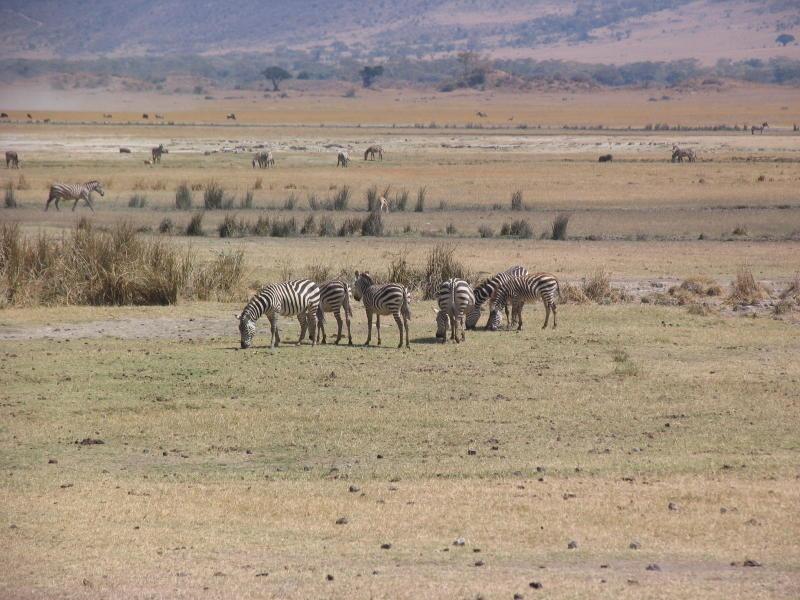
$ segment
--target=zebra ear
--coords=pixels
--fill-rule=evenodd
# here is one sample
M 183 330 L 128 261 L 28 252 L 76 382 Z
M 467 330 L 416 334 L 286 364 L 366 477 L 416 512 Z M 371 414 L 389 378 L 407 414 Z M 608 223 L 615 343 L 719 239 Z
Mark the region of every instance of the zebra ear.
M 241 320 L 241 314 L 235 314 L 235 317 L 237 320 Z

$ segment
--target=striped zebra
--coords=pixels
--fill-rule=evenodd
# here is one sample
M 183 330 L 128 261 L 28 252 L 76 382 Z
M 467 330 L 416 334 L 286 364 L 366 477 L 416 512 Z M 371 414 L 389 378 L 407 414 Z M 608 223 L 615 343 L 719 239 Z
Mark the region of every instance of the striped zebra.
M 696 162 L 696 155 L 694 151 L 690 149 L 686 150 L 682 149 L 677 146 L 673 146 L 672 162 L 683 162 L 684 159 L 688 160 L 688 162 Z
M 15 168 L 19 169 L 19 165 L 20 163 L 18 155 L 16 151 L 6 151 L 5 156 L 7 168 Z
M 364 154 L 364 161 L 368 160 L 368 155 L 371 160 L 375 160 L 376 153 L 380 160 L 383 161 L 383 148 L 379 145 L 372 145 L 367 148 Z
M 516 277 L 507 282 L 497 295 L 493 297 L 490 311 L 498 311 L 504 296 L 511 296 L 519 302 L 519 308 L 515 308 L 518 320 L 518 331 L 523 328 L 522 309 L 524 302 L 541 299 L 545 307 L 546 317 L 542 329 L 546 329 L 549 319 L 550 313 L 553 313 L 553 328 L 556 328 L 556 306 L 555 299 L 556 293 L 560 293 L 559 284 L 555 276 L 547 273 L 539 273 L 532 275 L 527 275 Z
M 260 168 L 267 168 L 275 166 L 275 161 L 272 152 L 268 151 L 269 152 L 261 152 L 256 154 L 253 159 L 252 164 L 253 168 L 259 167 Z
M 499 288 L 515 277 L 523 276 L 529 274 L 526 268 L 517 265 L 511 267 L 505 271 L 496 274 L 482 283 L 474 289 L 475 301 L 475 305 L 467 315 L 466 324 L 466 329 L 475 329 L 478 321 L 482 313 L 482 305 L 493 298 Z M 484 329 L 493 331 L 498 329 L 501 323 L 501 318 L 499 312 L 493 313 L 490 312 L 490 316 Z M 508 306 L 504 303 L 503 307 L 505 310 L 507 321 L 509 318 Z
M 312 346 L 316 344 L 316 330 L 317 311 L 320 301 L 320 288 L 312 281 L 305 279 L 266 285 L 252 297 L 238 317 L 242 349 L 250 348 L 256 329 L 256 322 L 263 314 L 269 319 L 271 332 L 270 349 L 281 343 L 278 324 L 278 316 L 296 316 L 301 326 L 301 332 L 297 345 L 301 344 L 308 330 Z
M 337 157 L 337 166 L 347 167 L 350 161 L 349 154 L 345 151 L 339 151 Z
M 55 183 L 50 187 L 49 194 L 45 209 L 47 211 L 52 201 L 55 201 L 56 210 L 59 210 L 59 200 L 75 200 L 71 211 L 74 211 L 79 200 L 83 199 L 94 213 L 94 208 L 91 199 L 91 193 L 97 191 L 101 196 L 105 196 L 100 181 L 93 180 L 83 184 L 71 184 Z
M 763 122 L 760 126 L 756 125 L 755 125 L 751 127 L 751 135 L 754 135 L 757 130 L 762 135 L 765 128 L 769 128 L 769 126 L 767 122 Z
M 461 279 L 451 278 L 440 285 L 437 295 L 439 310 L 437 316 L 437 328 L 436 337 L 442 340 L 442 343 L 446 342 L 447 324 L 449 320 L 451 334 L 450 339 L 458 343 L 465 340 L 464 323 L 464 316 L 475 304 L 475 295 L 469 283 Z M 459 325 L 461 329 L 461 336 L 459 340 Z
M 159 146 L 151 149 L 152 163 L 160 163 L 161 158 L 162 154 L 166 154 L 169 153 L 167 149 L 161 143 Z
M 365 345 L 370 345 L 372 330 L 372 316 L 376 314 L 376 328 L 379 346 L 381 344 L 380 327 L 380 315 L 392 315 L 397 323 L 400 335 L 400 342 L 397 348 L 403 348 L 403 333 L 405 328 L 405 345 L 409 349 L 408 322 L 411 317 L 409 305 L 409 292 L 407 288 L 397 283 L 375 284 L 371 275 L 367 272 L 360 273 L 356 271 L 353 286 L 353 296 L 355 300 L 363 303 L 367 314 L 368 324 L 368 335 Z
M 352 346 L 351 325 L 352 309 L 349 301 L 350 289 L 347 283 L 337 280 L 332 280 L 320 286 L 320 300 L 317 312 L 317 341 L 323 344 L 327 343 L 324 325 L 326 312 L 332 312 L 337 322 L 337 336 L 335 344 L 339 344 L 342 337 L 342 319 L 340 313 L 343 309 L 347 330 L 348 344 Z

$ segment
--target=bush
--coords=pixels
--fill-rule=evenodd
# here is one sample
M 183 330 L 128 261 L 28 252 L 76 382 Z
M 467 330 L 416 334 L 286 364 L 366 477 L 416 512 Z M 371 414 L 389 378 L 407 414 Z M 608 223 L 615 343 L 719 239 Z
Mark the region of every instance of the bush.
M 10 180 L 6 185 L 5 192 L 5 201 L 4 203 L 6 208 L 17 208 L 17 203 L 13 184 Z
M 426 197 L 427 192 L 426 187 L 422 187 L 418 189 L 416 203 L 414 211 L 417 212 L 424 212 L 424 208 Z
M 446 228 L 446 234 L 449 235 L 455 235 L 458 233 L 457 229 L 453 223 L 449 223 Z
M 135 194 L 129 198 L 128 205 L 129 208 L 144 208 L 147 203 L 147 198 L 143 195 L 139 194 Z
M 320 236 L 332 236 L 336 234 L 335 226 L 334 222 L 332 218 L 327 216 L 323 216 L 320 220 L 318 232 Z
M 297 203 L 297 199 L 294 193 L 295 192 L 291 192 L 285 201 L 283 206 L 284 210 L 294 210 Z
M 762 284 L 756 281 L 752 272 L 748 267 L 742 267 L 738 270 L 736 278 L 732 284 L 731 291 L 727 301 L 732 304 L 737 305 L 753 305 L 769 297 L 769 290 Z
M 511 201 L 511 210 L 520 211 L 524 210 L 523 194 L 521 190 L 517 190 L 512 194 Z
M 253 207 L 254 193 L 252 189 L 248 189 L 245 193 L 244 197 L 240 201 L 240 209 L 250 209 Z
M 478 229 L 479 234 L 481 238 L 491 238 L 494 236 L 494 232 L 491 226 L 487 225 L 481 225 Z
M 201 236 L 205 235 L 202 226 L 204 216 L 204 212 L 198 212 L 193 215 L 190 220 L 186 230 L 186 235 L 191 236 Z
M 169 218 L 164 218 L 160 223 L 158 229 L 160 233 L 165 234 L 171 234 L 174 232 L 175 228 L 173 221 Z
M 329 266 L 318 263 L 307 265 L 306 270 L 306 277 L 314 282 L 321 283 L 331 280 L 331 270 Z
M 223 208 L 224 202 L 224 188 L 214 180 L 210 180 L 205 186 L 204 193 L 204 204 L 205 208 L 211 210 Z
M 316 226 L 315 219 L 314 215 L 308 215 L 301 229 L 300 233 L 304 235 L 313 234 L 317 232 Z
M 357 232 L 361 230 L 362 224 L 362 220 L 358 218 L 349 218 L 344 220 L 338 231 L 337 235 L 340 237 L 352 236 Z
M 273 237 L 288 237 L 297 235 L 297 225 L 295 217 L 291 217 L 286 219 L 273 219 L 270 228 L 270 235 Z
M 203 300 L 217 300 L 222 301 L 238 299 L 245 268 L 244 252 L 240 251 L 233 252 L 221 252 L 211 261 L 197 270 L 192 285 L 194 297 Z
M 434 246 L 429 252 L 426 261 L 424 276 L 422 283 L 423 299 L 428 300 L 435 299 L 442 281 L 455 277 L 471 282 L 473 276 L 463 264 L 456 259 L 457 245 L 450 243 L 441 243 Z
M 583 293 L 589 300 L 601 303 L 609 303 L 624 299 L 624 294 L 610 285 L 609 273 L 605 269 L 601 267 L 592 276 L 584 279 L 581 288 Z
M 562 213 L 556 216 L 553 222 L 552 227 L 551 240 L 566 240 L 567 236 L 567 228 L 570 218 L 570 214 Z
M 315 193 L 311 192 L 308 196 L 308 203 L 309 207 L 313 212 L 321 209 L 321 205 Z
M 733 229 L 732 234 L 735 236 L 747 236 L 749 232 L 748 231 L 746 226 L 744 225 L 739 225 Z
M 374 236 L 379 237 L 384 235 L 384 224 L 380 211 L 372 211 L 362 223 L 361 228 L 362 236 Z
M 192 208 L 192 194 L 187 182 L 183 182 L 176 188 L 175 197 L 175 205 L 178 210 L 187 210 Z
M 367 209 L 368 211 L 372 212 L 380 209 L 380 205 L 377 187 L 373 185 L 366 191 Z
M 408 200 L 409 194 L 408 190 L 403 189 L 395 193 L 394 205 L 393 208 L 400 211 L 405 211 L 407 207 Z
M 348 185 L 343 185 L 337 192 L 334 196 L 332 205 L 333 209 L 339 211 L 343 211 L 347 210 L 351 195 L 351 191 Z
M 500 235 L 503 236 L 509 236 L 521 238 L 533 238 L 533 229 L 527 220 L 521 219 L 510 223 L 504 223 L 501 228 Z
M 248 231 L 248 228 L 245 222 L 237 220 L 235 216 L 228 214 L 226 214 L 222 222 L 219 224 L 218 229 L 219 237 L 223 238 L 230 237 L 240 237 L 246 235 Z
M 252 235 L 261 236 L 268 236 L 270 233 L 270 226 L 269 219 L 264 215 L 258 217 L 257 221 L 249 226 L 249 230 Z
M 257 190 L 261 190 L 263 186 L 263 181 L 261 177 L 257 177 L 254 183 L 254 189 Z

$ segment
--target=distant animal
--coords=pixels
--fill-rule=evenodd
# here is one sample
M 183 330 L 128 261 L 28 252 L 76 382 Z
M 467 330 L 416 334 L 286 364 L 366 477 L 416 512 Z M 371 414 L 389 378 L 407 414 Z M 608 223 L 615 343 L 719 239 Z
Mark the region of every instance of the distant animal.
M 499 289 L 506 285 L 509 281 L 515 277 L 527 275 L 528 273 L 527 269 L 519 265 L 511 267 L 505 271 L 497 273 L 484 281 L 473 290 L 476 301 L 474 306 L 467 315 L 466 324 L 467 329 L 475 329 L 482 312 L 482 305 L 488 301 L 490 302 L 490 306 Z M 485 329 L 492 330 L 496 330 L 499 325 L 499 320 L 498 315 L 494 315 L 490 313 Z M 508 306 L 504 305 L 507 321 L 509 318 L 509 313 Z
M 93 180 L 83 184 L 65 184 L 59 183 L 53 184 L 50 188 L 49 194 L 45 209 L 47 211 L 52 201 L 55 201 L 56 210 L 59 210 L 59 200 L 75 200 L 71 211 L 74 211 L 79 200 L 83 199 L 94 213 L 94 208 L 91 199 L 91 193 L 95 191 L 104 197 L 104 192 L 101 184 L 98 180 Z
M 125 153 L 130 154 L 131 152 L 132 151 L 128 148 L 124 147 L 120 147 L 119 149 L 119 153 Z
M 3 112 L 1 113 L 0 114 L 0 118 L 9 118 L 9 115 L 7 113 Z
M 376 153 L 382 161 L 383 159 L 383 151 L 381 146 L 377 145 L 372 145 L 367 148 L 364 154 L 364 160 L 366 161 L 369 155 L 371 160 L 375 160 Z
M 384 212 L 388 213 L 390 212 L 389 203 L 385 197 L 381 196 L 379 199 L 380 205 L 379 204 L 380 212 Z
M 601 155 L 598 160 L 600 162 L 612 162 L 613 160 L 613 155 L 611 154 L 607 154 L 605 155 Z
M 142 116 L 143 119 L 149 119 L 149 117 L 148 113 L 143 113 Z
M 317 341 L 326 344 L 327 340 L 324 327 L 325 323 L 325 312 L 333 313 L 337 323 L 337 336 L 335 344 L 339 344 L 342 337 L 342 319 L 339 312 L 343 311 L 347 328 L 348 344 L 352 346 L 351 325 L 352 309 L 349 301 L 350 289 L 347 283 L 337 280 L 333 280 L 320 285 L 320 301 L 317 313 Z
M 113 115 L 109 113 L 104 113 L 103 116 L 103 118 L 108 118 L 106 119 L 113 118 Z
M 399 349 L 403 347 L 403 336 L 405 330 L 405 346 L 409 348 L 409 336 L 408 322 L 411 317 L 409 305 L 410 297 L 408 289 L 403 285 L 396 283 L 376 284 L 372 276 L 367 272 L 361 272 L 355 271 L 355 279 L 352 287 L 354 299 L 363 303 L 367 315 L 368 325 L 368 335 L 365 345 L 369 345 L 371 341 L 372 329 L 372 316 L 376 315 L 376 326 L 378 345 L 381 345 L 380 324 L 380 315 L 392 315 L 397 323 L 400 335 Z
M 162 154 L 168 154 L 168 150 L 164 147 L 162 143 L 158 147 L 151 148 L 152 163 L 160 163 Z
M 42 121 L 45 123 L 50 123 L 51 121 L 51 119 L 50 118 L 46 118 Z
M 350 161 L 349 154 L 345 151 L 339 151 L 337 157 L 337 166 L 347 167 Z
M 762 136 L 763 134 L 764 129 L 768 128 L 769 126 L 767 122 L 763 122 L 760 126 L 754 125 L 751 128 L 751 135 L 755 135 L 755 131 L 760 131 L 759 132 Z
M 143 163 L 146 165 L 153 165 L 153 160 L 151 159 L 144 159 Z
M 316 322 L 320 299 L 320 289 L 316 283 L 307 279 L 303 279 L 265 285 L 254 295 L 236 318 L 239 322 L 241 349 L 250 348 L 256 329 L 256 322 L 263 314 L 269 319 L 271 332 L 270 349 L 280 344 L 278 316 L 297 316 L 301 326 L 300 338 L 296 344 L 300 345 L 308 331 L 312 346 L 316 345 Z
M 253 158 L 252 163 L 253 168 L 259 167 L 260 168 L 267 168 L 275 166 L 275 161 L 273 155 L 271 151 L 257 153 Z
M 542 329 L 546 329 L 551 312 L 553 316 L 553 328 L 556 328 L 556 307 L 555 298 L 559 290 L 559 285 L 555 276 L 547 273 L 539 273 L 532 275 L 528 275 L 512 278 L 505 286 L 505 293 L 515 298 L 521 304 L 518 316 L 518 331 L 522 329 L 523 325 L 521 306 L 528 301 L 541 299 L 545 307 L 546 317 Z M 496 304 L 490 306 L 491 312 L 495 311 L 499 308 Z
M 162 119 L 163 121 L 164 117 L 163 114 L 156 113 L 155 116 L 156 119 Z
M 479 111 L 475 114 L 479 117 L 484 118 L 488 117 L 488 116 L 485 112 Z
M 437 301 L 439 309 L 437 316 L 437 326 L 436 337 L 441 339 L 442 343 L 446 342 L 447 325 L 449 321 L 451 334 L 450 339 L 458 343 L 465 341 L 464 322 L 465 315 L 471 310 L 475 303 L 474 293 L 469 283 L 461 279 L 453 278 L 441 283 L 437 295 Z M 459 337 L 459 326 L 460 328 L 460 340 Z
M 798 124 L 793 124 L 793 131 L 795 132 L 800 131 L 800 126 L 796 125 Z
M 27 118 L 32 120 L 33 118 L 31 114 L 29 113 L 26 114 Z
M 236 116 L 234 113 L 230 113 L 226 115 L 226 119 L 231 120 L 236 120 Z
M 690 149 L 686 150 L 682 149 L 675 145 L 674 144 L 671 160 L 673 162 L 681 162 L 685 159 L 689 162 L 696 162 L 696 155 L 694 151 Z
M 19 168 L 20 164 L 18 155 L 16 151 L 5 151 L 5 157 L 7 168 Z

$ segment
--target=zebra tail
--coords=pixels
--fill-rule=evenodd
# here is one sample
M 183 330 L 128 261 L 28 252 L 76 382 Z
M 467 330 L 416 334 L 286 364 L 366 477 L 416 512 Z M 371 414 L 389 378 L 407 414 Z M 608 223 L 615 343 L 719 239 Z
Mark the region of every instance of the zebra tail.
M 347 285 L 345 291 L 345 296 L 343 302 L 344 309 L 345 311 L 345 315 L 351 317 L 353 316 L 353 314 L 350 302 L 350 290 Z
M 403 287 L 404 293 L 403 302 L 401 307 L 401 311 L 407 320 L 411 320 L 411 313 L 409 305 L 410 301 L 410 293 L 407 287 Z

